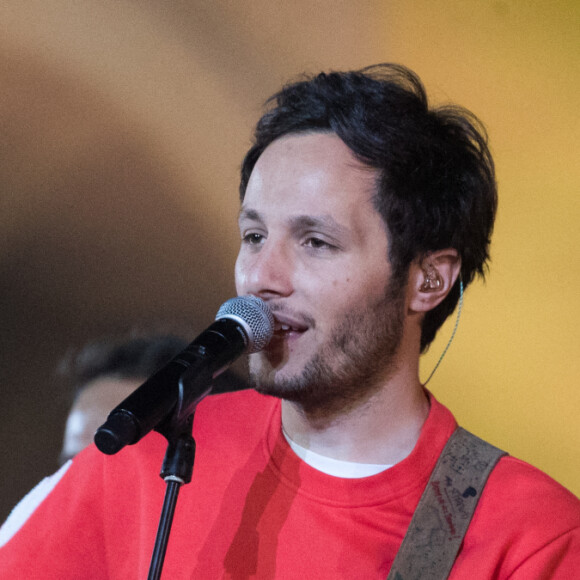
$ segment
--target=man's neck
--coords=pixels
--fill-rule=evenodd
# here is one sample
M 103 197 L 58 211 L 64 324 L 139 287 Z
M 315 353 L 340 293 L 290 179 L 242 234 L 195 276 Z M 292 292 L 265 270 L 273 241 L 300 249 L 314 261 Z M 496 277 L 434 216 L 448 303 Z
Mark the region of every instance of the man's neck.
M 287 401 L 282 401 L 282 422 L 285 431 L 291 439 L 303 447 L 321 455 L 336 459 L 363 463 L 394 464 L 405 458 L 414 448 L 429 411 L 428 397 L 415 374 L 413 378 L 399 374 L 367 399 L 343 412 L 329 417 L 313 416 L 306 414 L 299 404 Z

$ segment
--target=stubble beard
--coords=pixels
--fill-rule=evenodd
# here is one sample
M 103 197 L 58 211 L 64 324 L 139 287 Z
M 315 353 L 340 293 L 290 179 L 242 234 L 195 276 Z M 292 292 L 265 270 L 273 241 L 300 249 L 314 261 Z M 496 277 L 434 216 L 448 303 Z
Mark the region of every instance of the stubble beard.
M 287 377 L 267 372 L 261 364 L 250 364 L 250 376 L 255 389 L 263 394 L 272 395 L 298 404 L 306 414 L 321 417 L 330 417 L 356 407 L 376 393 L 396 369 L 396 357 L 403 335 L 405 286 L 392 280 L 382 298 L 371 304 L 351 310 L 336 325 L 329 340 L 319 348 L 298 374 Z

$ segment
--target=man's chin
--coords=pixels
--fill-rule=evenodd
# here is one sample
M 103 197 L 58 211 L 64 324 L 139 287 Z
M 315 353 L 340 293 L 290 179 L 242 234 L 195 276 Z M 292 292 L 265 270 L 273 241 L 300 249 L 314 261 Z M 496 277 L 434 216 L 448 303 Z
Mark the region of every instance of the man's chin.
M 289 371 L 287 358 L 279 355 L 277 353 L 273 354 L 269 352 L 262 351 L 249 356 L 249 373 L 254 385 L 263 384 L 268 384 L 274 387 L 277 381 L 283 380 Z
M 262 394 L 274 396 L 280 398 L 294 398 L 297 385 L 300 381 L 296 380 L 296 378 L 291 376 L 284 370 L 272 368 L 265 365 L 255 369 L 250 369 L 250 380 L 253 387 L 256 391 Z

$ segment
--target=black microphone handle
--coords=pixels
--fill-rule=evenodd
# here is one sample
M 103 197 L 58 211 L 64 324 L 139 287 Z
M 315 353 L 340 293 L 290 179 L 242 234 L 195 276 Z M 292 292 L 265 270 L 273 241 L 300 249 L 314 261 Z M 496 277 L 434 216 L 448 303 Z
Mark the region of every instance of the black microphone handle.
M 112 410 L 106 421 L 97 431 L 94 438 L 95 444 L 101 452 L 111 455 L 117 453 L 125 446 L 135 443 L 165 420 L 174 410 L 178 401 L 182 408 L 209 392 L 211 380 L 218 372 L 224 369 L 246 350 L 247 339 L 239 323 L 228 318 L 222 318 L 216 321 L 182 351 L 161 369 L 154 374 L 122 402 Z M 199 380 L 188 381 L 183 399 L 179 401 L 179 379 L 185 371 L 198 367 Z

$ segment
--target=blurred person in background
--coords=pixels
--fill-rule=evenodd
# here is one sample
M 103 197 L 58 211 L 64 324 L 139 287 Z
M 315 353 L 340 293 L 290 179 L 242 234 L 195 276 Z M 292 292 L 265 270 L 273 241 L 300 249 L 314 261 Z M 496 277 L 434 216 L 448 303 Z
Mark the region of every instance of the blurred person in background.
M 60 457 L 61 464 L 72 458 L 93 441 L 96 430 L 105 420 L 110 411 L 114 408 L 150 376 L 179 352 L 187 345 L 187 341 L 175 335 L 156 334 L 148 336 L 135 336 L 104 339 L 91 342 L 78 351 L 67 355 L 59 366 L 59 374 L 75 388 L 74 399 L 66 421 L 63 445 Z
M 60 457 L 61 464 L 72 458 L 92 442 L 95 433 L 99 426 L 103 424 L 111 410 L 127 397 L 147 379 L 185 348 L 189 342 L 182 337 L 175 334 L 153 334 L 134 335 L 104 339 L 91 342 L 77 352 L 69 353 L 63 360 L 59 367 L 59 372 L 65 380 L 73 385 L 75 390 L 74 399 L 66 421 L 63 445 Z M 239 390 L 247 386 L 241 376 L 228 368 L 213 381 L 213 392 L 224 392 L 230 390 Z

